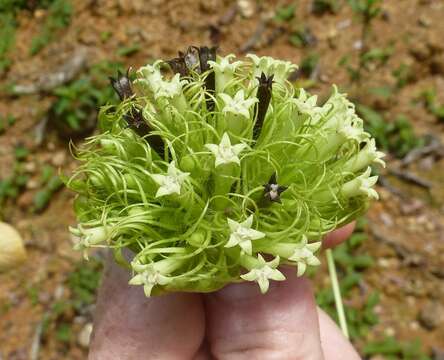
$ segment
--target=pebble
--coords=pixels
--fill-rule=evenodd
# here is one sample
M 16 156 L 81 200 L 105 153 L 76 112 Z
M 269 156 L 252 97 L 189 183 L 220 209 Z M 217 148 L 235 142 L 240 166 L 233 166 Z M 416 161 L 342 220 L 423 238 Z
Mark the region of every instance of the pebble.
M 77 339 L 78 344 L 84 348 L 88 348 L 90 343 L 91 336 L 93 328 L 93 324 L 90 322 L 85 325 L 84 326 L 79 333 Z
M 245 18 L 249 18 L 253 16 L 255 12 L 255 10 L 253 2 L 249 0 L 238 0 L 237 3 L 240 14 Z
M 21 235 L 19 233 L 13 226 L 7 223 L 0 222 L 0 272 L 5 272 L 17 267 L 21 264 L 26 260 L 26 252 Z
M 59 167 L 65 164 L 66 160 L 66 155 L 65 151 L 57 151 L 52 158 L 51 162 L 55 167 Z
M 432 330 L 436 328 L 440 324 L 444 321 L 444 307 L 439 303 L 435 301 L 430 301 L 424 305 L 421 309 L 418 315 L 418 320 L 423 327 L 428 330 Z

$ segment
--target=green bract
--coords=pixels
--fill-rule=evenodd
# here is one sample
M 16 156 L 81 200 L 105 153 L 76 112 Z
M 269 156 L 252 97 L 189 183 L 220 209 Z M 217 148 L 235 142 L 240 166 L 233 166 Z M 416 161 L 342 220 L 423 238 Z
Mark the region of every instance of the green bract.
M 282 264 L 294 265 L 301 276 L 308 266 L 320 265 L 316 255 L 323 236 L 337 227 L 353 220 L 366 210 L 369 198 L 378 198 L 373 187 L 378 177 L 370 175 L 370 165 L 383 162 L 373 140 L 363 129 L 363 122 L 355 113 L 354 106 L 334 87 L 330 97 L 322 106 L 316 105 L 317 97 L 308 95 L 303 89 L 295 90 L 286 79 L 296 66 L 288 62 L 250 55 L 244 60 L 235 60 L 233 55 L 216 58 L 214 49 L 192 47 L 183 55 L 166 63 L 161 61 L 140 68 L 133 83 L 122 74 L 111 82 L 123 101 L 118 107 L 102 107 L 99 117 L 102 134 L 91 137 L 77 155 L 82 164 L 67 184 L 79 194 L 74 204 L 80 225 L 71 230 L 78 238 L 77 248 L 86 251 L 94 246 L 113 249 L 117 261 L 131 269 L 133 276 L 129 284 L 142 285 L 147 296 L 168 291 L 210 292 L 232 282 L 257 281 L 262 292 L 267 292 L 270 279 L 280 281 L 286 279 L 277 267 Z M 135 254 L 130 264 L 126 262 L 121 251 L 126 248 Z

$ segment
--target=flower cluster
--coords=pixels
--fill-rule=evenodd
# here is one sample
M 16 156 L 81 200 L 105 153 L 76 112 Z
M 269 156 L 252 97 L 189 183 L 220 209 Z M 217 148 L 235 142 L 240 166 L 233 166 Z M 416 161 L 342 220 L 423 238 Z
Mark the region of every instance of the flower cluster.
M 68 182 L 68 186 L 78 193 L 75 204 L 79 225 L 71 230 L 77 238 L 76 248 L 84 251 L 96 247 L 107 247 L 112 250 L 118 263 L 125 263 L 133 274 L 129 284 L 142 285 L 146 296 L 173 291 L 207 292 L 216 290 L 231 282 L 256 281 L 263 293 L 268 290 L 270 280 L 281 281 L 286 277 L 277 269 L 283 264 L 294 266 L 298 276 L 303 275 L 308 267 L 320 265 L 317 255 L 323 236 L 337 227 L 353 220 L 365 211 L 369 200 L 378 197 L 374 188 L 377 178 L 371 175 L 371 165 L 384 165 L 383 154 L 376 149 L 374 140 L 365 131 L 352 103 L 334 87 L 330 98 L 322 105 L 303 89 L 295 89 L 286 77 L 297 67 L 289 62 L 251 55 L 240 61 L 233 55 L 218 57 L 214 48 L 191 47 L 172 60 L 156 62 L 138 69 L 134 82 L 121 73 L 110 81 L 122 100 L 117 107 L 104 106 L 99 115 L 101 134 L 91 137 L 78 152 L 78 158 L 83 162 Z M 129 264 L 122 253 L 124 249 L 134 255 Z

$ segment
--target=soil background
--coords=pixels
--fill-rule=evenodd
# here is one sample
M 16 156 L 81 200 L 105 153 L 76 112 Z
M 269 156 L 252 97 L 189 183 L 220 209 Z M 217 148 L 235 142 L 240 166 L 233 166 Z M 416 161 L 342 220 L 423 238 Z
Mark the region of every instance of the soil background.
M 374 20 L 368 41 L 371 46 L 379 48 L 391 47 L 391 55 L 383 65 L 370 68 L 359 83 L 351 84 L 349 74 L 340 61 L 345 55 L 355 65 L 359 55 L 362 24 L 347 4 L 343 3 L 336 13 L 312 14 L 310 1 L 302 0 L 295 3 L 294 17 L 290 21 L 278 22 L 272 20 L 277 9 L 293 4 L 288 1 L 261 1 L 169 0 L 80 0 L 73 2 L 74 12 L 69 27 L 57 31 L 55 39 L 34 56 L 29 55 L 32 36 L 42 29 L 46 9 L 22 10 L 15 16 L 18 22 L 14 49 L 10 53 L 11 65 L 0 80 L 3 88 L 9 84 L 32 85 L 62 66 L 81 52 L 85 54 L 85 69 L 101 60 L 121 61 L 125 66 L 136 68 L 158 58 L 169 59 L 189 45 L 203 45 L 217 43 L 221 54 L 254 52 L 300 63 L 307 55 L 315 52 L 320 58 L 310 91 L 325 99 L 334 83 L 364 104 L 383 111 L 389 122 L 399 114 L 408 115 L 417 136 L 432 135 L 440 141 L 444 140 L 444 122 L 437 121 L 418 98 L 422 91 L 431 88 L 436 89 L 438 101 L 444 102 L 444 21 L 444 0 L 388 0 L 382 2 L 383 13 Z M 72 324 L 72 335 L 67 341 L 59 341 L 55 335 L 41 339 L 42 323 L 56 300 L 70 297 L 66 280 L 82 256 L 74 251 L 67 227 L 76 223 L 72 208 L 73 194 L 64 188 L 53 195 L 47 209 L 37 213 L 32 211 L 32 200 L 36 190 L 31 180 L 35 181 L 39 170 L 47 163 L 68 174 L 75 166 L 68 144 L 47 126 L 44 140 L 36 144 L 36 134 L 54 98 L 43 90 L 33 94 L 16 96 L 0 94 L 0 115 L 12 114 L 17 120 L 0 137 L 0 178 L 6 178 L 14 172 L 14 149 L 19 143 L 31 150 L 24 164 L 31 178 L 17 199 L 6 203 L 2 210 L 3 220 L 14 225 L 24 237 L 29 256 L 25 264 L 11 272 L 0 275 L 0 359 L 86 359 L 87 349 L 79 336 L 91 319 L 93 308 L 82 314 L 64 314 L 64 321 Z M 407 182 L 392 174 L 384 175 L 391 185 L 378 187 L 381 199 L 369 209 L 366 231 L 369 236 L 363 249 L 375 259 L 374 265 L 367 269 L 355 297 L 356 302 L 368 292 L 378 290 L 381 299 L 375 310 L 379 317 L 379 324 L 373 327 L 364 339 L 357 341 L 358 349 L 366 342 L 390 335 L 401 341 L 419 339 L 425 351 L 436 356 L 444 354 L 444 159 L 439 156 L 426 156 L 401 169 L 428 182 L 426 187 Z M 370 88 L 395 85 L 397 80 L 393 73 L 402 64 L 407 64 L 412 71 L 412 78 L 391 97 L 382 98 L 368 92 Z M 306 47 L 296 47 L 290 41 L 291 34 L 301 25 L 308 27 L 317 42 Z M 388 156 L 388 168 L 400 168 L 402 160 Z M 124 55 L 118 50 L 134 45 L 137 50 Z M 327 282 L 322 275 L 316 278 L 319 287 Z

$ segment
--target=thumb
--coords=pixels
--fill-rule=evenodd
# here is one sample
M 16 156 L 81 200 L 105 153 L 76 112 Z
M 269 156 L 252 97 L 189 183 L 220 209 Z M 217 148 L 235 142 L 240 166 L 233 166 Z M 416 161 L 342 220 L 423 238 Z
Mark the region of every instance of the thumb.
M 209 345 L 213 356 L 219 359 L 287 359 L 323 360 L 320 338 L 317 309 L 309 282 L 303 278 L 297 278 L 292 269 L 282 269 L 288 281 L 271 283 L 269 291 L 263 296 L 260 292 L 257 284 L 247 283 L 229 285 L 221 291 L 206 296 L 207 328 Z

